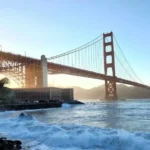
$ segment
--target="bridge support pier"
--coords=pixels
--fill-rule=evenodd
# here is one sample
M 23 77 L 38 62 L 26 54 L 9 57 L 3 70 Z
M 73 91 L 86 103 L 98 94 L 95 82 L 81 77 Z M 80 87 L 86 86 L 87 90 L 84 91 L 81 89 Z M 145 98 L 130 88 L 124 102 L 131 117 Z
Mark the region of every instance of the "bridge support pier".
M 103 42 L 104 58 L 104 71 L 105 75 L 113 76 L 112 77 L 111 81 L 110 79 L 106 79 L 105 82 L 105 99 L 108 100 L 116 100 L 118 99 L 116 85 L 115 77 L 116 79 L 115 72 L 115 64 L 114 51 L 113 38 L 113 34 L 112 32 L 105 34 L 103 34 Z
M 29 88 L 42 87 L 47 87 L 48 80 L 47 67 L 47 59 L 43 54 L 41 57 L 41 62 L 39 63 L 35 61 L 33 61 L 29 63 L 26 65 L 25 66 L 25 88 Z
M 37 87 L 47 87 L 48 85 L 47 86 L 48 82 L 48 73 L 47 69 L 48 71 L 47 64 L 47 59 L 44 54 L 43 56 L 42 54 L 41 59 L 41 64 L 39 72 L 37 75 Z
M 33 88 L 35 85 L 35 68 L 34 64 L 30 63 L 31 64 L 25 65 L 25 80 L 24 78 L 25 82 L 25 88 Z

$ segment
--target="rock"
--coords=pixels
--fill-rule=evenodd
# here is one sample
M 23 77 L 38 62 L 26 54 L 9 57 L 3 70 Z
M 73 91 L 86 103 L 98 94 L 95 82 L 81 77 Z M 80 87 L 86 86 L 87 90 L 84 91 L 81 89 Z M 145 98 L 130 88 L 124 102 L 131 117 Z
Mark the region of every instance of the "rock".
M 75 100 L 71 100 L 73 101 L 66 101 L 63 103 L 72 104 L 83 104 L 85 103 Z
M 19 119 L 28 120 L 33 120 L 34 119 L 32 115 L 26 113 L 22 113 L 19 115 Z
M 22 144 L 21 141 L 17 140 L 16 141 L 8 140 L 5 138 L 0 138 L 0 150 L 20 150 L 22 148 L 21 145 Z

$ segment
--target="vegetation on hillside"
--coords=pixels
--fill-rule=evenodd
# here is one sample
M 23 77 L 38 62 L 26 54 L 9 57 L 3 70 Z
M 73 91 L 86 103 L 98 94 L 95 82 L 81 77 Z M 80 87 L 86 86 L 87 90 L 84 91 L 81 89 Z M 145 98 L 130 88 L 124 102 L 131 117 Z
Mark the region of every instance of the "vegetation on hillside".
M 9 83 L 10 82 L 8 78 L 4 77 L 6 78 L 2 78 L 0 81 L 0 88 L 4 87 L 4 85 Z
M 9 83 L 10 83 L 9 79 L 5 77 L 6 78 L 2 78 L 0 81 L 0 104 L 8 104 L 16 102 L 15 101 L 15 99 L 14 92 L 12 91 L 13 90 L 4 86 L 5 85 Z

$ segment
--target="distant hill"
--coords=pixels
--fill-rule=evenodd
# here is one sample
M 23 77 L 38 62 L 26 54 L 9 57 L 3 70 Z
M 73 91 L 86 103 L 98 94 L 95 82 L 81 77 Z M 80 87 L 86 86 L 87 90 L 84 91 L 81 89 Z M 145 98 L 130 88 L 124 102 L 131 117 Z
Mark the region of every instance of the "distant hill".
M 135 99 L 146 98 L 150 98 L 150 90 L 145 89 L 137 87 L 131 86 L 127 86 L 123 84 L 117 84 L 117 90 L 118 98 L 123 99 Z M 74 95 L 75 99 L 104 99 L 105 95 L 105 86 L 103 85 L 89 89 L 85 89 L 80 87 L 73 86 L 75 87 L 71 87 L 69 88 L 74 88 Z M 51 86 L 53 85 L 48 85 Z M 64 88 L 63 86 L 62 88 Z M 65 88 L 67 88 L 66 86 Z
M 124 84 L 117 84 L 117 88 L 118 98 L 122 99 L 126 98 L 127 99 L 132 99 L 137 98 L 135 99 L 142 98 L 150 98 L 150 90 L 145 89 L 137 87 L 122 85 Z M 74 97 L 77 99 L 103 99 L 105 95 L 105 90 L 104 85 L 100 85 L 102 86 L 95 87 L 91 89 L 85 89 L 78 87 L 71 87 L 74 88 Z

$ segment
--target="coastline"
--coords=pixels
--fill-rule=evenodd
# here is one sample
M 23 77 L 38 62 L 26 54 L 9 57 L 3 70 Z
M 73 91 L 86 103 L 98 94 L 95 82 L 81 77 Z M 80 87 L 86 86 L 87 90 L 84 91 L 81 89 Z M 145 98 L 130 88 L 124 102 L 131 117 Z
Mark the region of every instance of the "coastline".
M 0 149 L 2 150 L 6 150 L 4 149 L 9 150 L 21 150 L 22 148 L 21 144 L 23 143 L 19 140 L 9 140 L 5 137 L 0 137 Z

